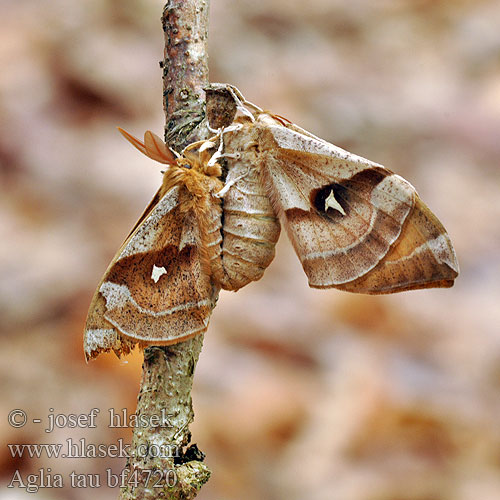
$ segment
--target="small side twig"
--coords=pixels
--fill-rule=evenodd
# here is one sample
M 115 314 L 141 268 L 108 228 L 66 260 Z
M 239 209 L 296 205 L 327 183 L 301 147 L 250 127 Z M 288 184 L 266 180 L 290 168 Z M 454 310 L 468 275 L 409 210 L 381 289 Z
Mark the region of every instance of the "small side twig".
M 186 449 L 191 439 L 189 425 L 194 419 L 191 397 L 191 391 L 195 369 L 203 343 L 203 334 L 173 346 L 146 348 L 144 354 L 143 370 L 136 413 L 139 424 L 134 430 L 131 448 L 132 452 L 127 462 L 129 479 L 121 491 L 121 500 L 158 498 L 190 500 L 196 496 L 199 489 L 209 479 L 210 471 L 203 462 L 203 455 L 195 445 Z M 165 35 L 165 54 L 163 63 L 164 107 L 166 118 L 165 139 L 170 146 L 178 151 L 191 142 L 209 137 L 205 118 L 203 89 L 208 83 L 207 41 L 209 0 L 170 0 L 164 7 L 162 22 Z

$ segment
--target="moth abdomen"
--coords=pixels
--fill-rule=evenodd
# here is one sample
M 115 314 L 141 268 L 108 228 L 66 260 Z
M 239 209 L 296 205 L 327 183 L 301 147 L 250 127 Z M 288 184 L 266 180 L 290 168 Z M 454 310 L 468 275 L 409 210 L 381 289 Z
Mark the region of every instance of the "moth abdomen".
M 260 178 L 260 171 L 256 168 L 255 143 L 252 138 L 243 136 L 240 141 L 227 141 L 225 150 L 245 152 L 238 158 L 227 160 L 228 172 L 225 185 L 232 185 L 223 198 L 223 220 L 221 264 L 217 278 L 222 288 L 235 291 L 252 281 L 259 280 L 275 256 L 275 245 L 280 235 L 280 225 Z
M 255 281 L 261 278 L 265 270 L 274 258 L 275 246 L 279 236 L 280 228 L 277 218 L 271 212 L 264 215 L 249 214 L 239 211 L 233 212 L 224 210 L 224 220 L 222 250 L 222 265 L 224 277 L 221 281 L 223 289 L 236 290 L 244 286 L 251 281 Z

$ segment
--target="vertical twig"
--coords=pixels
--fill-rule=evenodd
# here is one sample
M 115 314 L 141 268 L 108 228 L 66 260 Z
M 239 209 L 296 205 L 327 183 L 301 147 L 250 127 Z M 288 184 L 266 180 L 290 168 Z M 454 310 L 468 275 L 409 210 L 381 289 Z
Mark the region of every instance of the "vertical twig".
M 121 499 L 193 499 L 201 487 L 209 478 L 210 472 L 203 462 L 203 455 L 195 445 L 185 449 L 191 438 L 189 426 L 194 417 L 191 398 L 191 391 L 194 373 L 203 342 L 203 334 L 192 339 L 172 346 L 146 348 L 144 354 L 143 371 L 136 413 L 140 425 L 135 427 L 131 447 L 131 454 L 127 462 L 129 477 L 126 484 L 121 490 Z M 165 54 L 163 63 L 164 107 L 166 118 L 165 139 L 172 148 L 179 150 L 191 142 L 208 137 L 208 131 L 205 124 L 204 97 L 203 89 L 208 83 L 207 41 L 209 0 L 170 0 L 164 7 L 162 22 L 165 35 Z
M 208 58 L 207 51 L 209 0 L 170 0 L 165 6 L 162 19 L 165 36 L 165 51 L 163 65 L 163 83 L 164 107 L 166 119 L 165 136 L 166 142 L 175 149 L 180 149 L 191 142 L 207 138 L 208 134 L 204 118 L 204 94 L 203 90 L 208 84 Z

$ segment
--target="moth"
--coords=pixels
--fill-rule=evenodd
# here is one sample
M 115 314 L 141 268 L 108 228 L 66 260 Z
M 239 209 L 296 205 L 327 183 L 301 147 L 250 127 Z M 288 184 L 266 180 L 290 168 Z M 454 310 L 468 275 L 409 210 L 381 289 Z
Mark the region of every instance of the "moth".
M 311 286 L 315 288 L 335 288 L 356 293 L 379 294 L 434 287 L 451 287 L 459 271 L 454 249 L 445 228 L 419 197 L 415 189 L 409 182 L 381 165 L 348 152 L 317 137 L 278 115 L 266 112 L 246 100 L 236 88 L 225 84 L 214 84 L 213 89 L 229 93 L 241 113 L 222 133 L 223 144 L 219 156 L 227 171 L 223 202 L 224 219 L 222 249 L 222 264 L 226 255 L 239 259 L 242 275 L 249 276 L 254 272 L 257 280 L 272 259 L 275 243 L 279 234 L 279 222 L 284 226 Z M 255 254 L 256 245 L 266 250 L 266 258 Z M 239 238 L 237 254 L 233 241 L 235 234 Z
M 118 355 L 127 354 L 137 343 L 142 346 L 171 344 L 185 340 L 205 331 L 208 325 L 209 317 L 217 299 L 219 288 L 211 278 L 211 261 L 220 259 L 221 225 L 221 201 L 214 195 L 224 187 L 219 178 L 222 170 L 217 163 L 207 164 L 213 154 L 214 143 L 207 141 L 191 144 L 179 158 L 159 138 L 149 131 L 144 134 L 144 143 L 120 129 L 123 135 L 142 152 L 151 158 L 166 165 L 162 185 L 110 264 L 97 288 L 90 306 L 84 334 L 84 350 L 87 359 L 95 357 L 101 352 L 112 350 Z
M 283 224 L 313 288 L 334 288 L 357 293 L 379 294 L 434 287 L 451 287 L 458 274 L 458 264 L 450 238 L 441 223 L 420 199 L 412 185 L 383 166 L 350 153 L 315 136 L 278 115 L 266 112 L 246 100 L 236 88 L 226 84 L 214 84 L 212 88 L 227 94 L 239 116 L 226 109 L 227 123 L 222 123 L 212 139 L 190 145 L 179 158 L 154 134 L 146 132 L 143 143 L 122 130 L 126 138 L 144 154 L 166 165 L 162 186 L 111 263 L 96 291 L 88 315 L 84 342 L 87 359 L 113 349 L 118 355 L 129 352 L 135 345 L 166 345 L 180 342 L 205 331 L 220 288 L 235 291 L 252 281 L 260 279 L 274 257 L 276 244 Z

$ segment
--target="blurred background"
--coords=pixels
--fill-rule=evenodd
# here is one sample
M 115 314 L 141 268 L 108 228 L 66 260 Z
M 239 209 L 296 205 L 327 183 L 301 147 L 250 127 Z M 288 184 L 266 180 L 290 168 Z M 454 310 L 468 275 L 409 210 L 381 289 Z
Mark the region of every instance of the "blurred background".
M 500 135 L 500 4 L 494 0 L 311 0 L 307 2 L 211 0 L 210 80 L 234 83 L 248 99 L 287 118 L 328 141 L 384 165 L 407 178 L 448 229 L 460 260 L 461 274 L 453 288 L 374 297 L 311 289 L 284 232 L 277 248 L 277 256 L 262 280 L 236 293 L 222 292 L 211 322 L 195 378 L 193 439 L 205 453 L 213 475 L 198 497 L 207 500 L 245 499 L 414 500 L 499 500 L 500 496 Z M 90 298 L 109 261 L 162 181 L 158 166 L 131 148 L 115 130 L 120 125 L 138 137 L 148 128 L 161 135 L 163 124 L 161 72 L 163 37 L 160 21 L 162 0 L 21 0 L 0 0 L 0 303 L 1 353 L 0 500 L 27 498 L 24 489 L 5 487 L 18 469 L 23 477 L 42 468 L 63 475 L 65 488 L 39 490 L 40 499 L 113 499 L 119 491 L 105 486 L 107 467 L 119 473 L 126 459 L 13 458 L 6 444 L 65 443 L 68 438 L 94 443 L 130 442 L 131 430 L 107 428 L 109 408 L 134 413 L 143 354 L 137 352 L 121 361 L 108 354 L 86 365 L 82 348 L 82 331 Z M 47 414 L 87 414 L 93 407 L 101 410 L 96 429 L 59 428 L 47 433 Z M 69 473 L 99 474 L 102 486 L 93 490 L 70 487 Z M 19 429 L 8 424 L 7 415 L 12 409 L 26 410 L 29 422 Z

